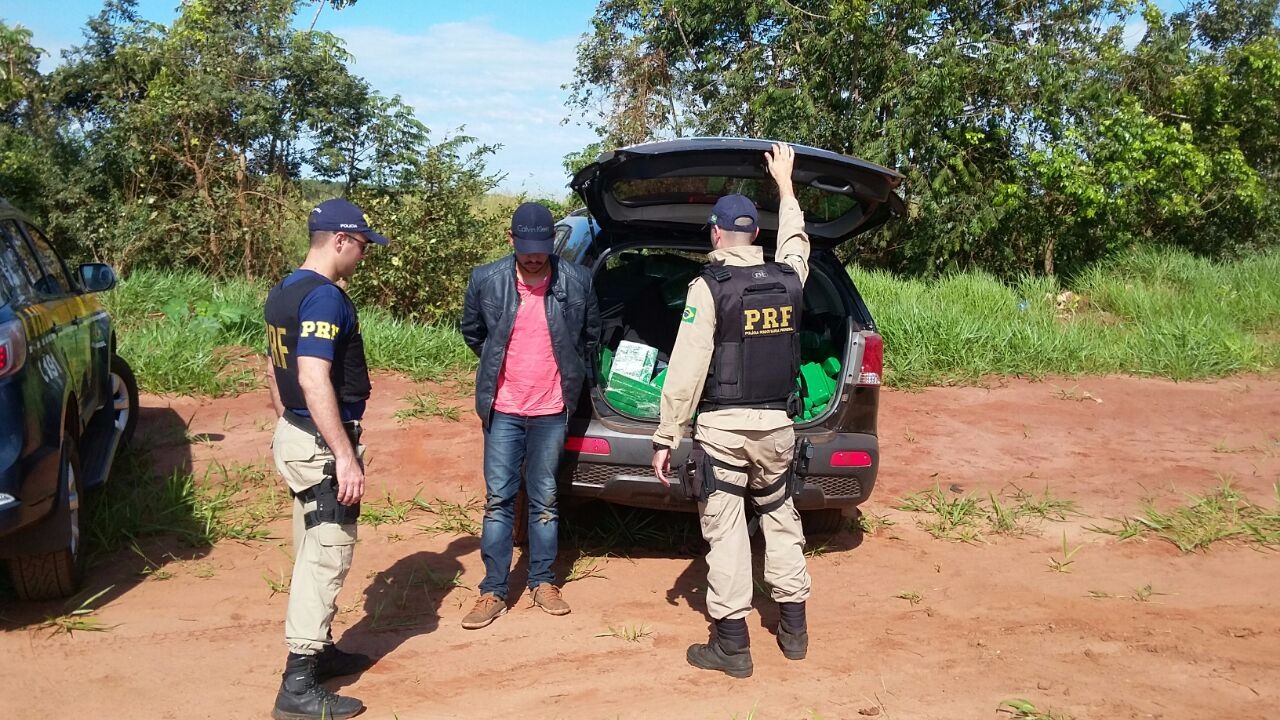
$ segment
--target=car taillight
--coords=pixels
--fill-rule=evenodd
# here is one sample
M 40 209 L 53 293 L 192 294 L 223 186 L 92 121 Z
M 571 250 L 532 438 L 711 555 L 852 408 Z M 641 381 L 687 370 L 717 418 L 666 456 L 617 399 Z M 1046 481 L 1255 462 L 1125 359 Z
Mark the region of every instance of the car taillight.
M 27 344 L 24 330 L 20 321 L 11 321 L 0 324 L 0 378 L 6 377 L 15 373 L 24 365 L 27 353 Z
M 872 463 L 870 454 L 862 451 L 838 451 L 832 453 L 830 461 L 831 466 L 836 467 L 869 467 Z
M 609 455 L 611 451 L 611 446 L 607 440 L 600 438 L 571 436 L 566 438 L 564 445 L 565 451 L 594 455 Z
M 881 385 L 883 369 L 883 360 L 884 346 L 882 336 L 875 333 L 863 334 L 864 348 L 861 366 L 857 382 L 857 386 L 877 386 Z

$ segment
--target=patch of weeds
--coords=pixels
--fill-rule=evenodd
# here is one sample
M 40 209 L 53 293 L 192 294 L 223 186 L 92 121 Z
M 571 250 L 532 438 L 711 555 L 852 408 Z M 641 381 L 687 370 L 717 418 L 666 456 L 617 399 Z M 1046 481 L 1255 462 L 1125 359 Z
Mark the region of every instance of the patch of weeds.
M 861 511 L 856 519 L 850 519 L 849 523 L 856 523 L 858 528 L 864 533 L 868 535 L 873 535 L 894 525 L 893 520 L 884 515 L 865 511 Z
M 611 637 L 631 642 L 638 642 L 644 638 L 651 637 L 653 633 L 647 625 L 637 623 L 618 626 L 609 626 L 606 632 L 596 634 L 595 637 Z
M 1142 587 L 1136 589 L 1130 594 L 1130 598 L 1138 602 L 1149 602 L 1152 596 L 1161 595 L 1166 595 L 1167 593 L 1158 592 L 1154 590 L 1152 584 L 1148 583 Z
M 1046 487 L 1039 497 L 1032 495 L 1016 485 L 1011 484 L 1012 490 L 1012 497 L 1016 504 L 1018 514 L 1026 516 L 1031 516 L 1044 520 L 1061 522 L 1067 520 L 1071 516 L 1082 516 L 1075 501 L 1052 496 Z
M 603 579 L 607 577 L 601 573 L 601 563 L 605 562 L 604 558 L 590 555 L 585 552 L 581 551 L 573 563 L 565 578 L 566 582 L 570 582 L 594 577 Z
M 265 573 L 261 575 L 271 592 L 269 598 L 273 598 L 276 594 L 288 594 L 290 591 L 291 579 L 286 577 L 284 571 L 280 570 L 277 577 L 273 577 Z
M 160 535 L 174 535 L 189 547 L 206 547 L 224 539 L 251 541 L 270 538 L 265 525 L 282 515 L 287 498 L 277 485 L 268 481 L 266 473 L 258 466 L 238 464 L 228 467 L 216 461 L 210 463 L 199 482 L 192 473 L 177 471 L 162 479 L 151 471 L 144 454 L 131 453 L 118 459 L 113 477 L 116 481 L 106 485 L 93 506 L 89 528 L 89 538 L 95 551 L 112 551 L 139 538 Z
M 478 498 L 470 497 L 460 504 L 450 502 L 437 498 L 432 502 L 421 501 L 416 495 L 412 504 L 434 516 L 434 521 L 419 525 L 419 530 L 432 535 L 448 534 L 457 535 L 479 535 L 482 524 L 473 517 L 480 509 L 480 502 Z
M 358 523 L 375 527 L 385 524 L 400 524 L 406 522 L 410 514 L 415 508 L 423 505 L 416 494 L 413 499 L 402 501 L 396 501 L 387 490 L 382 499 L 371 502 L 362 502 Z
M 1099 404 L 1103 402 L 1100 398 L 1085 390 L 1083 390 L 1076 385 L 1069 389 L 1058 388 L 1055 395 L 1061 399 L 1079 402 L 1090 400 Z
M 438 396 L 429 392 L 415 392 L 402 399 L 409 405 L 406 407 L 396 411 L 393 416 L 398 422 L 403 423 L 409 420 L 422 419 L 433 417 L 439 417 L 452 422 L 460 421 L 460 413 L 458 408 L 450 405 L 442 404 Z
M 70 635 L 77 631 L 86 632 L 103 632 L 111 629 L 116 626 L 105 626 L 99 619 L 92 616 L 97 610 L 91 605 L 115 586 L 109 586 L 80 603 L 76 607 L 61 615 L 48 617 L 36 627 L 36 630 L 48 630 L 51 636 L 63 633 Z
M 195 565 L 192 571 L 192 575 L 197 578 L 206 579 L 215 577 L 217 573 L 217 568 L 211 563 L 207 562 L 203 562 Z
M 996 711 L 1010 714 L 1012 717 L 1024 720 L 1072 720 L 1072 716 L 1050 710 L 1040 711 L 1034 704 L 1024 699 L 1014 698 L 1002 701 Z
M 1082 546 L 1077 546 L 1073 548 L 1068 547 L 1065 530 L 1062 536 L 1062 558 L 1050 556 L 1049 561 L 1049 567 L 1053 572 L 1066 573 L 1072 572 L 1070 568 L 1074 561 L 1074 555 L 1080 550 Z
M 1119 520 L 1117 526 L 1110 527 L 1090 526 L 1090 530 L 1115 536 L 1123 540 L 1151 535 L 1170 542 L 1185 553 L 1204 549 L 1219 541 L 1235 541 L 1271 547 L 1280 545 L 1280 482 L 1273 487 L 1276 506 L 1269 509 L 1254 504 L 1242 493 L 1232 487 L 1230 479 L 1224 479 L 1219 487 L 1202 496 L 1189 495 L 1186 505 L 1165 512 L 1158 510 L 1150 500 L 1145 503 L 1142 514 Z
M 1039 523 L 1046 521 L 1065 521 L 1069 515 L 1078 514 L 1074 501 L 1053 497 L 1047 489 L 1037 498 L 1014 484 L 1011 491 L 998 494 L 989 492 L 985 498 L 945 492 L 939 485 L 930 490 L 918 492 L 901 500 L 898 509 L 925 514 L 924 518 L 917 518 L 917 524 L 936 538 L 968 542 L 981 542 L 986 534 L 1024 535 L 1036 532 Z
M 897 594 L 894 597 L 898 599 L 902 599 L 908 601 L 910 605 L 914 606 L 920 604 L 923 599 L 923 595 L 917 591 L 905 591 Z
M 1226 439 L 1219 440 L 1213 448 L 1213 452 L 1219 454 L 1231 454 L 1244 452 L 1244 448 L 1233 448 L 1227 443 Z
M 918 492 L 903 499 L 897 507 L 902 510 L 926 514 L 929 518 L 917 521 L 920 526 L 936 538 L 972 542 L 981 539 L 981 528 L 982 510 L 976 498 L 964 496 L 951 497 L 938 486 L 931 490 Z
M 823 542 L 823 543 L 808 547 L 804 551 L 804 555 L 808 558 L 814 558 L 821 557 L 831 550 L 831 548 L 827 543 Z
M 634 508 L 592 501 L 562 516 L 562 527 L 574 546 L 598 555 L 626 555 L 626 550 L 637 548 L 696 554 L 696 550 L 703 541 L 695 514 Z
M 138 573 L 154 580 L 161 581 L 170 579 L 174 576 L 172 572 L 163 568 L 148 557 L 134 541 L 130 545 L 131 550 L 142 558 L 145 564 L 143 569 Z
M 1022 526 L 1016 507 L 1004 503 L 993 493 L 988 493 L 989 501 L 987 520 L 992 532 L 999 534 L 1021 534 Z

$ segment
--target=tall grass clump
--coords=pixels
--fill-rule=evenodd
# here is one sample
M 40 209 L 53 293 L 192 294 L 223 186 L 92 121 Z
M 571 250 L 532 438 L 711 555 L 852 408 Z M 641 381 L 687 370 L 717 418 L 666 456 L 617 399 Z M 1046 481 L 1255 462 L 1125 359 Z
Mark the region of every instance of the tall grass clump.
M 1178 251 L 1143 250 L 1094 267 L 1075 278 L 1068 297 L 1056 278 L 1028 277 L 1009 284 L 982 272 L 955 274 L 935 280 L 903 279 L 884 272 L 850 267 L 850 274 L 873 314 L 886 343 L 887 382 L 898 387 L 973 381 L 990 374 L 1031 376 L 1124 373 L 1186 379 L 1270 369 L 1280 365 L 1280 252 L 1216 264 Z
M 218 281 L 194 272 L 171 273 L 139 269 L 103 297 L 118 329 L 119 351 L 130 363 L 144 392 L 223 396 L 253 389 L 262 386 L 266 342 L 262 312 L 269 286 L 267 282 Z M 381 308 L 360 307 L 361 327 L 371 368 L 403 372 L 417 379 L 437 379 L 450 371 L 471 369 L 475 361 L 456 329 L 445 325 L 431 326 L 398 320 Z

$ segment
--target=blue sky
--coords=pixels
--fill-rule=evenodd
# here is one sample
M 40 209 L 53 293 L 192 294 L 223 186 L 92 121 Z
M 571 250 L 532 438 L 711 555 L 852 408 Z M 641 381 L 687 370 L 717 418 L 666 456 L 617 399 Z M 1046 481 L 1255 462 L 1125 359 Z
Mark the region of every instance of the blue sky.
M 595 140 L 594 132 L 576 123 L 561 124 L 570 112 L 564 103 L 568 93 L 559 86 L 572 81 L 577 41 L 589 28 L 596 0 L 517 1 L 359 0 L 355 5 L 337 12 L 325 6 L 315 27 L 341 36 L 354 57 L 352 69 L 385 95 L 400 94 L 430 129 L 434 140 L 457 134 L 459 127 L 482 143 L 499 143 L 504 146 L 489 160 L 490 169 L 508 174 L 500 190 L 560 196 L 568 193 L 561 158 Z M 0 0 L 0 19 L 32 29 L 35 44 L 50 53 L 43 64 L 46 71 L 60 62 L 60 51 L 82 42 L 85 22 L 101 10 L 102 0 Z M 139 0 L 139 14 L 148 19 L 169 24 L 179 0 Z M 310 25 L 316 4 L 303 2 L 296 23 L 302 27 Z

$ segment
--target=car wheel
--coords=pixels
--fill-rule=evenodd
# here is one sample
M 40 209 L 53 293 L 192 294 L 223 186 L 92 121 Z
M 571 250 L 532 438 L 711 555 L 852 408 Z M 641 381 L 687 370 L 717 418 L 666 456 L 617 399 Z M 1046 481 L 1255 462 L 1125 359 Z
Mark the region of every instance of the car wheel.
M 801 520 L 805 536 L 824 535 L 834 534 L 843 528 L 844 518 L 841 509 L 820 509 L 822 510 L 801 511 Z
M 59 492 L 61 505 L 52 517 L 49 532 L 57 533 L 62 547 L 52 552 L 13 558 L 8 565 L 16 593 L 22 600 L 41 600 L 68 597 L 78 590 L 83 573 L 85 555 L 83 545 L 87 515 L 76 438 L 69 432 L 64 431 L 59 466 Z
M 116 430 L 120 435 L 120 444 L 125 445 L 130 443 L 136 426 L 139 409 L 139 398 L 137 382 L 128 362 L 113 353 L 110 366 L 110 379 L 111 399 Z

